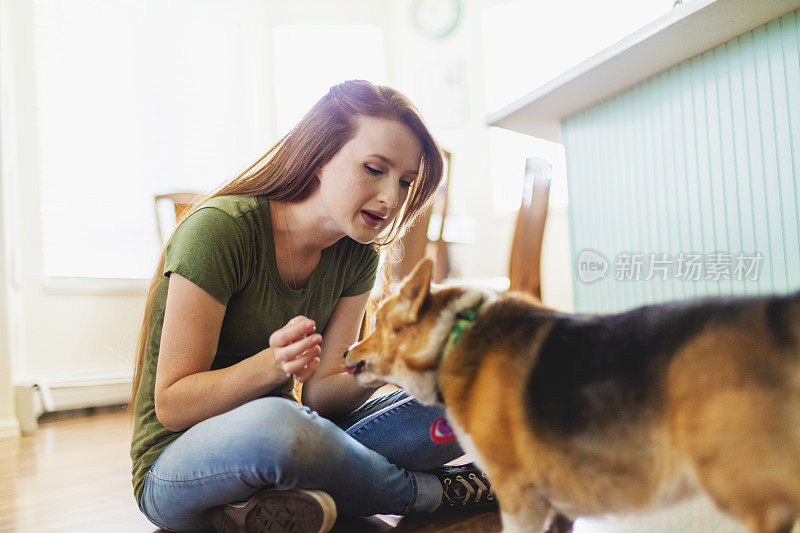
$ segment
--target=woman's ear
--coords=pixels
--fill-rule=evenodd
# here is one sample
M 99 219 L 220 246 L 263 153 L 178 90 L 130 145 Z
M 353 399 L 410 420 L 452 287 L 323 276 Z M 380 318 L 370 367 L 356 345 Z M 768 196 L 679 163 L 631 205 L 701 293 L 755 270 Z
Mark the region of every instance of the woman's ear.
M 313 174 L 314 177 L 321 181 L 322 174 L 326 166 L 330 164 L 332 161 L 332 159 L 324 163 L 320 164 L 314 169 Z

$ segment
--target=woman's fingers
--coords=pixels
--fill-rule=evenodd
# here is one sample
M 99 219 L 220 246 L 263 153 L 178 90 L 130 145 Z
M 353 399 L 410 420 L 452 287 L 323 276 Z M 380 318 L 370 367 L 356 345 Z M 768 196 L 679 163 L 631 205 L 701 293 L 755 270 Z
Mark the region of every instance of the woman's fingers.
M 297 316 L 291 320 L 282 328 L 273 333 L 270 337 L 270 346 L 273 350 L 276 362 L 285 373 L 294 375 L 300 383 L 311 376 L 319 365 L 319 356 L 321 349 L 322 335 L 313 333 L 317 330 L 314 321 L 302 316 Z
M 298 357 L 306 351 L 314 351 L 314 355 L 318 355 L 320 348 L 320 344 L 322 341 L 322 336 L 318 334 L 315 334 L 304 338 L 286 347 L 282 350 L 282 354 L 287 362 Z
M 302 339 L 288 346 L 275 351 L 275 358 L 280 364 L 284 365 L 296 359 L 306 351 L 313 352 L 313 356 L 319 355 L 321 350 L 320 345 L 322 338 L 320 334 L 316 334 Z
M 298 316 L 289 321 L 284 327 L 274 332 L 270 337 L 269 342 L 271 347 L 275 348 L 286 347 L 307 335 L 313 334 L 316 330 L 315 322 L 302 316 Z
M 302 383 L 312 376 L 318 367 L 320 363 L 320 357 L 314 357 L 305 367 L 296 374 L 296 378 L 298 382 Z
M 283 365 L 284 370 L 289 374 L 293 375 L 297 381 L 302 382 L 314 373 L 319 364 L 319 358 L 312 349 L 308 352 L 303 354 L 302 356 L 291 362 Z
M 315 322 L 313 320 L 300 316 L 302 317 L 296 317 L 289 322 L 287 332 L 295 337 L 311 334 L 316 330 Z

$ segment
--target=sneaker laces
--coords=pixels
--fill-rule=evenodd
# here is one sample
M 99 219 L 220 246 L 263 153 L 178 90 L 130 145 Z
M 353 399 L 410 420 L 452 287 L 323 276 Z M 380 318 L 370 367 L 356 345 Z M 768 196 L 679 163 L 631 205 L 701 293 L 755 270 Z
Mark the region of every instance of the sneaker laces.
M 442 481 L 444 500 L 451 506 L 459 504 L 463 505 L 467 505 L 471 502 L 476 503 L 480 503 L 483 497 L 485 502 L 490 502 L 494 500 L 495 495 L 490 486 L 473 473 L 469 473 L 467 477 L 460 475 L 456 475 L 453 477 L 444 477 Z

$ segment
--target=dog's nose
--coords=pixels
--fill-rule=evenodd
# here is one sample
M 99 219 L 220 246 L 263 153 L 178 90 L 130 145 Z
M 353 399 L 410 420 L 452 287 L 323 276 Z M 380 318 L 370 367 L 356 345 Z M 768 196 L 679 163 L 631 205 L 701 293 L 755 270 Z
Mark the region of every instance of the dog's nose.
M 346 358 L 349 352 L 349 350 L 346 350 L 343 355 L 344 358 Z

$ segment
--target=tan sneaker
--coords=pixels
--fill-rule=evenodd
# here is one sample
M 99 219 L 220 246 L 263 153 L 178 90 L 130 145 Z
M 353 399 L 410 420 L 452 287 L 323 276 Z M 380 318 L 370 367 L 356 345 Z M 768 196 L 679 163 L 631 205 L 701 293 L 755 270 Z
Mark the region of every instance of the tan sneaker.
M 233 503 L 211 509 L 209 518 L 218 533 L 276 533 L 281 532 L 304 533 L 327 533 L 333 526 L 336 519 L 336 507 L 333 500 L 327 493 L 316 490 L 292 490 L 270 489 L 259 492 L 247 501 Z

